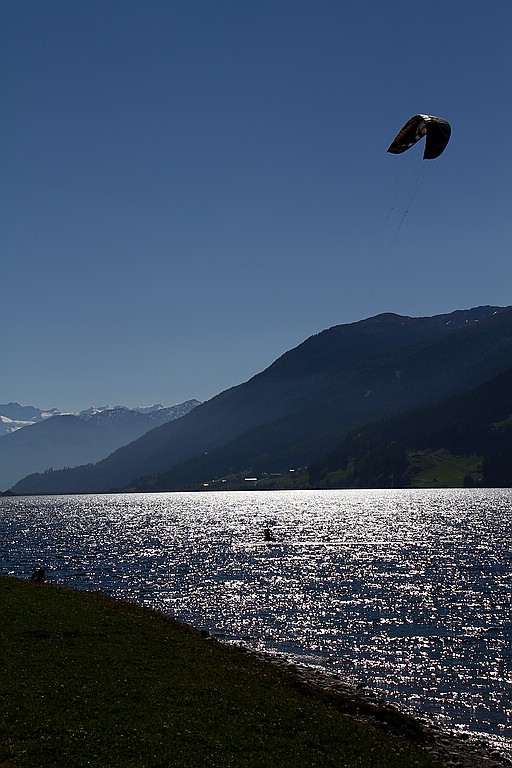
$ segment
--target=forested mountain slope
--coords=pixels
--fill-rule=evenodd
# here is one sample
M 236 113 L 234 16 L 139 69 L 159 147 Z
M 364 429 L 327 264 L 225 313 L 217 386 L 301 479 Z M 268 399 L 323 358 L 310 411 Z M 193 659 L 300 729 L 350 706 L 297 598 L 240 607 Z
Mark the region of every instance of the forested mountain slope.
M 360 426 L 348 434 L 342 442 L 326 455 L 313 462 L 308 468 L 311 485 L 315 487 L 407 487 L 414 483 L 417 468 L 410 458 L 410 451 L 436 452 L 443 449 L 454 456 L 481 456 L 481 478 L 479 482 L 484 487 L 512 487 L 512 369 L 466 393 L 401 415 L 385 421 Z M 466 481 L 474 483 L 469 476 Z
M 308 463 L 337 444 L 348 431 L 359 424 L 382 419 L 466 391 L 512 367 L 512 308 L 481 307 L 429 318 L 412 318 L 386 314 L 348 325 L 337 326 L 312 337 L 277 360 L 270 367 L 247 382 L 224 392 L 198 407 L 181 419 L 153 430 L 95 465 L 26 478 L 15 486 L 15 491 L 32 493 L 100 491 L 130 486 L 136 478 L 151 475 L 150 487 L 173 487 L 178 483 L 177 466 L 189 461 L 187 472 L 197 459 L 197 473 L 202 475 L 206 453 L 209 471 L 225 474 L 234 466 L 266 466 L 267 471 L 278 471 L 285 464 Z M 153 477 L 162 472 L 169 472 L 172 477 Z

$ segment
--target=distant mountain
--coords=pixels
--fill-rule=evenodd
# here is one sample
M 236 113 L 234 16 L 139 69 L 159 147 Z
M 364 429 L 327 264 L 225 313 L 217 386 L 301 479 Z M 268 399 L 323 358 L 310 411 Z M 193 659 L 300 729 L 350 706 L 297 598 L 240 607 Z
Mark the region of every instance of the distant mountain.
M 21 405 L 15 402 L 0 405 L 0 437 L 27 426 L 40 422 L 57 415 L 73 415 L 85 419 L 103 412 L 123 409 L 145 414 L 155 414 L 153 426 L 163 423 L 169 420 L 166 413 L 169 409 L 160 404 L 141 406 L 129 409 L 122 405 L 93 407 L 78 412 L 64 413 L 55 408 L 47 410 L 42 410 L 38 407 Z M 183 415 L 190 410 L 189 403 L 199 404 L 199 401 L 192 400 L 180 405 L 176 405 L 171 407 L 174 418 Z
M 16 430 L 43 420 L 59 413 L 56 409 L 44 411 L 38 408 L 31 406 L 24 406 L 14 402 L 4 404 L 0 404 L 0 436 L 7 434 Z
M 359 424 L 380 420 L 468 390 L 512 367 L 512 308 L 481 307 L 428 318 L 414 318 L 385 314 L 356 323 L 334 327 L 306 340 L 247 382 L 225 391 L 178 420 L 155 429 L 94 465 L 25 478 L 13 488 L 19 493 L 90 492 L 130 487 L 140 490 L 185 487 L 236 471 L 253 468 L 255 472 L 275 472 L 291 466 L 303 466 L 335 446 L 345 434 Z
M 198 400 L 189 400 L 184 403 L 166 408 L 162 407 L 144 408 L 142 412 L 121 406 L 113 407 L 92 408 L 75 415 L 41 411 L 35 408 L 11 403 L 9 410 L 5 405 L 0 408 L 12 414 L 32 417 L 32 422 L 21 422 L 25 425 L 0 437 L 0 489 L 6 489 L 28 474 L 93 462 L 102 459 L 121 446 L 127 444 L 155 427 L 181 417 L 200 404 Z
M 157 411 L 164 408 L 165 407 L 161 404 L 154 404 L 156 405 L 144 406 L 139 406 L 133 409 L 139 412 L 144 413 L 151 413 L 155 411 Z M 200 403 L 197 400 L 198 404 Z
M 46 411 L 40 409 L 32 406 L 25 406 L 15 402 L 11 402 L 7 404 L 0 404 L 0 414 L 14 421 L 27 422 L 37 422 L 58 413 L 57 409 L 46 410 Z

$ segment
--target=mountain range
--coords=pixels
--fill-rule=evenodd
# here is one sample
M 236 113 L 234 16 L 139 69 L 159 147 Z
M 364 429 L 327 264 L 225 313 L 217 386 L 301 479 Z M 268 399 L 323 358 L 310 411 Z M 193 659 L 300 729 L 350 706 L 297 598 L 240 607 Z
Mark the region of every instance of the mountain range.
M 16 403 L 0 404 L 0 414 L 7 431 L 0 438 L 0 489 L 8 488 L 28 474 L 69 466 L 74 466 L 102 459 L 121 446 L 127 444 L 155 427 L 183 416 L 199 404 L 198 400 L 191 400 L 168 408 L 160 405 L 130 409 L 123 406 L 89 408 L 76 414 L 62 414 L 56 408 L 45 411 L 32 406 L 23 406 Z
M 512 367 L 512 309 L 486 306 L 419 319 L 387 313 L 352 324 L 336 326 L 309 338 L 248 381 L 223 392 L 181 418 L 153 429 L 95 464 L 28 476 L 15 485 L 13 491 L 20 493 L 66 493 L 107 491 L 114 489 L 157 490 L 193 487 L 204 481 L 239 471 L 275 473 L 309 463 L 333 448 L 356 426 L 388 418 L 469 391 Z
M 0 437 L 23 428 L 48 419 L 54 416 L 71 415 L 84 419 L 96 416 L 101 413 L 115 411 L 120 409 L 145 414 L 156 414 L 153 425 L 165 422 L 169 407 L 164 407 L 161 403 L 148 406 L 140 406 L 130 409 L 123 405 L 91 407 L 77 412 L 63 412 L 55 408 L 44 410 L 31 405 L 22 405 L 16 402 L 0 404 Z M 200 404 L 196 399 L 180 405 L 170 407 L 174 418 L 179 417 L 190 410 L 189 403 Z

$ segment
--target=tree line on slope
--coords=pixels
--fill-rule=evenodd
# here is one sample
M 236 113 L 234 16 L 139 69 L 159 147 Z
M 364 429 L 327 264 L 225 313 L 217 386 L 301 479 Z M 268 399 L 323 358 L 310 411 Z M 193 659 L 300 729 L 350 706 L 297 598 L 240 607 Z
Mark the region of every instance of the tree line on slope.
M 480 485 L 484 487 L 512 487 L 512 369 L 487 383 L 465 394 L 374 424 L 353 430 L 329 453 L 308 466 L 309 483 L 311 487 L 410 487 L 415 471 L 409 459 L 410 451 L 445 449 L 454 455 L 468 456 L 477 455 L 482 457 Z M 473 479 L 467 478 L 467 485 L 474 484 Z

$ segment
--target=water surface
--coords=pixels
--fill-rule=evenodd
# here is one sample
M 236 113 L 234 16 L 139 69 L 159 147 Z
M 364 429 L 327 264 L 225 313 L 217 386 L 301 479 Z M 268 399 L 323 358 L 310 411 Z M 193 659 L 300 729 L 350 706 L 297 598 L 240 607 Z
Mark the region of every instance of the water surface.
M 512 751 L 511 552 L 512 490 L 325 491 L 99 495 L 0 499 L 0 568 L 3 573 L 26 577 L 39 564 L 48 569 L 51 581 L 85 589 L 95 589 L 153 607 L 233 641 L 284 654 L 295 660 L 324 667 L 391 700 L 420 709 L 448 727 L 488 734 L 496 745 Z M 266 544 L 262 531 L 269 526 L 275 540 Z

